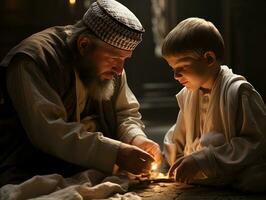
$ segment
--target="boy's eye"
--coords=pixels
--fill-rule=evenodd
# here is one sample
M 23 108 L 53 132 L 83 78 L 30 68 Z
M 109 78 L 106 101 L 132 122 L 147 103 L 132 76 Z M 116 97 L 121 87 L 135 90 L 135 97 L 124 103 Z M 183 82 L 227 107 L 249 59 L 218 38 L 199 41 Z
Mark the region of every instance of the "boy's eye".
M 184 67 L 180 67 L 172 69 L 174 73 L 178 73 L 182 71 L 184 71 Z
M 173 70 L 174 75 L 177 75 L 180 74 L 183 70 L 184 72 L 183 67 L 179 67 L 174 69 Z
M 182 65 L 184 66 L 180 66 L 176 68 L 172 68 L 173 72 L 175 76 L 183 72 L 185 72 L 189 70 L 191 66 L 192 65 Z

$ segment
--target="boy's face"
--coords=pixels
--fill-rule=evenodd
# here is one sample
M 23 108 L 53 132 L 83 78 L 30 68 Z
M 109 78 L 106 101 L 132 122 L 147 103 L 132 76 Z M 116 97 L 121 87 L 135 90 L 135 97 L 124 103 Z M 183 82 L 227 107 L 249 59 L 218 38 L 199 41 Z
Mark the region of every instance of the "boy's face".
M 174 73 L 174 78 L 178 81 L 184 86 L 188 89 L 192 91 L 199 89 L 201 87 L 207 89 L 211 89 L 212 85 L 212 82 L 208 81 L 212 78 L 211 68 L 206 58 L 202 55 L 197 54 L 192 52 L 185 52 L 183 53 L 177 53 L 173 55 L 168 56 L 164 56 L 164 58 L 168 63 L 171 67 Z

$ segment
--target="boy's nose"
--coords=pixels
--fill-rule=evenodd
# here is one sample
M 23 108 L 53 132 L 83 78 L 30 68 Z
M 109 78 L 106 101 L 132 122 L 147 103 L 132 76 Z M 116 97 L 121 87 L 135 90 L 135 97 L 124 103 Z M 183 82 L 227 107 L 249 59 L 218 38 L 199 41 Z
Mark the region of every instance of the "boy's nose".
M 181 77 L 182 77 L 182 74 L 178 72 L 174 72 L 174 79 L 177 80 Z

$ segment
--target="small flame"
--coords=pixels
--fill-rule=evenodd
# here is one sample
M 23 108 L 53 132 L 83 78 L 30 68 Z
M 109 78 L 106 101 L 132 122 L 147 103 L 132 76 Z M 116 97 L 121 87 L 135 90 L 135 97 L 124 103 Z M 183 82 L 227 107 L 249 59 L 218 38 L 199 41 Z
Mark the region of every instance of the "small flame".
M 153 162 L 151 165 L 151 169 L 150 176 L 151 179 L 167 179 L 169 178 L 168 175 L 163 173 L 159 172 L 158 167 L 159 167 L 157 163 Z
M 156 171 L 158 167 L 159 166 L 155 163 L 152 163 L 151 170 L 152 171 Z
M 168 178 L 168 176 L 166 174 L 160 173 L 157 175 L 157 178 Z
M 72 5 L 76 4 L 76 0 L 69 0 L 70 5 Z

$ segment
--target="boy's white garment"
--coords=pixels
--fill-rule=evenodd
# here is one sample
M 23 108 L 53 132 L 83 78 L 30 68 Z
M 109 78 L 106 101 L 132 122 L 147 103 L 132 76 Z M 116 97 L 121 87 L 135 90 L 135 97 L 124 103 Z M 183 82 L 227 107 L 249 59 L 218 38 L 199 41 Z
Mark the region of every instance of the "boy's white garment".
M 201 135 L 204 131 L 204 127 L 207 117 L 207 112 L 209 107 L 210 97 L 210 93 L 204 93 L 201 89 L 199 92 L 199 119 L 200 133 Z
M 241 76 L 233 74 L 231 70 L 226 66 L 222 66 L 210 95 L 209 103 L 205 119 L 202 127 L 199 118 L 204 115 L 199 108 L 199 90 L 192 92 L 184 88 L 177 94 L 177 99 L 180 109 L 176 124 L 169 130 L 164 139 L 165 153 L 167 160 L 171 166 L 177 158 L 191 154 L 204 174 L 210 179 L 214 179 L 218 177 L 222 177 L 230 179 L 234 173 L 251 166 L 266 163 L 265 135 L 266 133 L 266 110 L 264 102 L 256 90 Z M 257 168 L 257 173 L 263 172 L 266 176 L 266 169 L 262 168 Z

